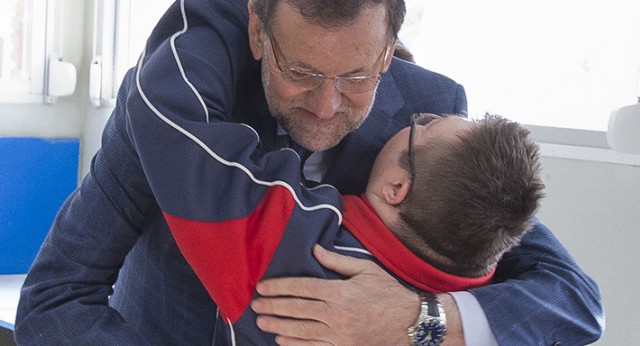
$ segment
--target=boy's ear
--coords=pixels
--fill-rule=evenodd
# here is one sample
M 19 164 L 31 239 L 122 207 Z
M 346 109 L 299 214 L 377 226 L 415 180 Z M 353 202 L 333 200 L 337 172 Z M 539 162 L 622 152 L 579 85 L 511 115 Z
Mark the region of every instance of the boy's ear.
M 257 15 L 254 10 L 252 1 L 249 1 L 247 7 L 248 5 L 249 18 L 248 31 L 250 48 L 252 52 L 254 59 L 259 60 L 263 59 L 264 36 L 263 32 L 262 23 Z
M 408 193 L 411 183 L 410 179 L 403 179 L 392 181 L 386 182 L 383 187 L 383 195 L 385 200 L 387 204 L 395 206 L 401 203 L 406 197 Z

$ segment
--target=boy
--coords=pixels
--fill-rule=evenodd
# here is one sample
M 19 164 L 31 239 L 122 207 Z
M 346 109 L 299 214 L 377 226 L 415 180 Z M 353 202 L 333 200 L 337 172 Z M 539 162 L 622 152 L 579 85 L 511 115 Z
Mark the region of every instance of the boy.
M 517 124 L 497 116 L 487 116 L 481 121 L 469 121 L 460 117 L 445 117 L 423 114 L 414 117 L 411 126 L 399 132 L 383 147 L 374 164 L 364 196 L 343 196 L 341 212 L 338 193 L 328 185 L 310 189 L 299 186 L 300 176 L 276 182 L 263 182 L 266 190 L 246 183 L 246 190 L 233 192 L 247 196 L 259 196 L 255 213 L 224 224 L 185 220 L 164 214 L 182 252 L 218 306 L 227 323 L 216 337 L 223 344 L 274 344 L 273 336 L 260 332 L 255 323 L 256 315 L 248 306 L 255 293 L 255 284 L 263 278 L 295 275 L 337 278 L 337 274 L 322 268 L 312 256 L 312 247 L 317 243 L 325 248 L 355 256 L 377 260 L 400 280 L 420 291 L 437 292 L 457 291 L 488 284 L 502 254 L 517 244 L 525 232 L 542 196 L 543 185 L 540 179 L 537 147 L 528 136 L 528 131 Z M 278 169 L 292 161 L 284 150 L 256 163 L 264 169 Z M 227 162 L 220 169 L 238 169 L 232 162 Z M 259 178 L 247 173 L 253 182 L 260 182 Z

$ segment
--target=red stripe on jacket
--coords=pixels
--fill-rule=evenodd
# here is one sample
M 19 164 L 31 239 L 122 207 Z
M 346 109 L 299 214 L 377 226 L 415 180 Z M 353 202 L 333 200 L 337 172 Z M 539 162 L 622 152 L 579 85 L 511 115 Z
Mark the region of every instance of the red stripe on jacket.
M 250 215 L 241 219 L 218 222 L 207 222 L 183 219 L 164 213 L 165 217 L 179 248 L 211 296 L 216 302 L 222 315 L 234 323 L 239 319 L 250 303 L 258 281 L 263 277 L 277 249 L 295 205 L 295 201 L 288 190 L 281 186 L 270 187 L 260 203 Z

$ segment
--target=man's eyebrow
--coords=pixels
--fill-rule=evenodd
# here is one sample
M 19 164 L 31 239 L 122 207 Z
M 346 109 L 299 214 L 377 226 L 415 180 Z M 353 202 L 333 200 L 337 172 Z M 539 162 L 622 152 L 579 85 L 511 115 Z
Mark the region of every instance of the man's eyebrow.
M 322 75 L 327 77 L 327 74 L 316 69 L 307 63 L 297 59 L 291 61 L 287 60 L 285 56 L 285 63 L 287 63 L 289 68 L 299 69 L 304 70 L 300 72 L 308 72 Z M 357 74 L 365 73 L 369 73 L 370 67 L 360 66 L 348 72 L 337 75 L 335 76 L 340 77 L 345 77 Z M 372 72 L 378 66 L 379 60 L 375 61 Z
M 366 70 L 369 68 L 359 67 L 347 73 L 340 75 L 341 76 L 347 76 L 360 73 L 367 72 Z
M 327 77 L 327 73 L 321 72 L 307 64 L 300 61 L 290 63 L 289 67 L 302 70 L 301 72 L 308 72 L 322 75 Z M 359 67 L 347 72 L 335 76 L 340 77 L 345 77 L 366 72 L 370 72 L 364 67 Z

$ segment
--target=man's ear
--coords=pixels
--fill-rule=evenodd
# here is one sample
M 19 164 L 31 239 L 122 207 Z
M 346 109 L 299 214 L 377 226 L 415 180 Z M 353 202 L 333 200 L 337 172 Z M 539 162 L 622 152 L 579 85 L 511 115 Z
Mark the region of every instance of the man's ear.
M 409 191 L 411 185 L 411 181 L 407 178 L 403 178 L 403 179 L 391 181 L 386 182 L 383 187 L 383 196 L 387 204 L 395 206 L 401 203 L 406 197 Z
M 394 53 L 397 45 L 395 42 L 393 45 L 389 47 L 389 50 L 386 56 L 386 60 L 384 62 L 383 73 L 387 71 L 393 59 Z
M 257 15 L 254 10 L 253 2 L 249 0 L 248 5 L 249 18 L 248 31 L 250 48 L 252 52 L 253 58 L 260 61 L 263 57 L 264 38 L 262 22 Z

